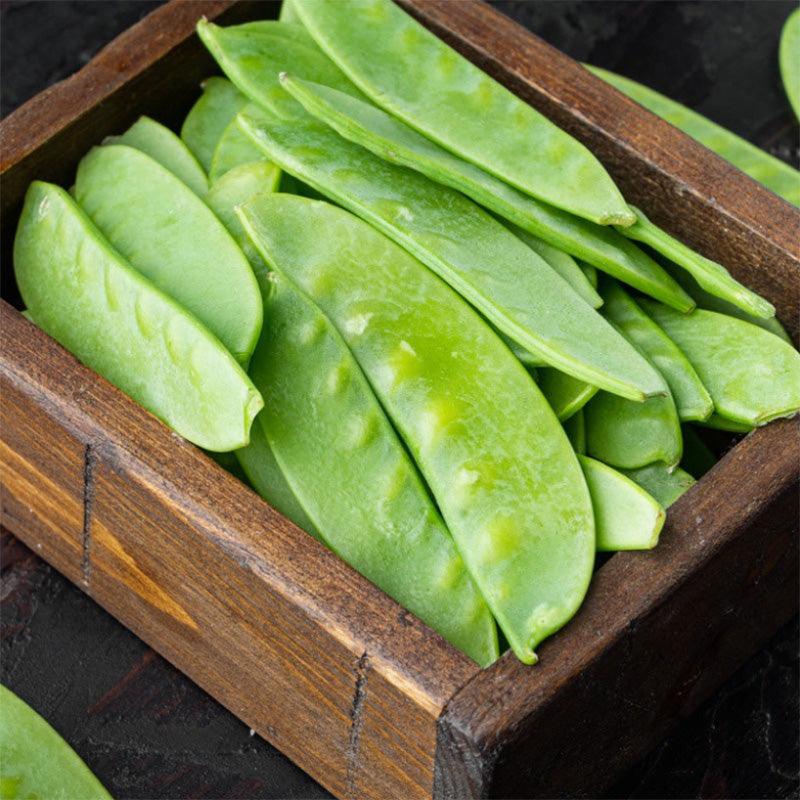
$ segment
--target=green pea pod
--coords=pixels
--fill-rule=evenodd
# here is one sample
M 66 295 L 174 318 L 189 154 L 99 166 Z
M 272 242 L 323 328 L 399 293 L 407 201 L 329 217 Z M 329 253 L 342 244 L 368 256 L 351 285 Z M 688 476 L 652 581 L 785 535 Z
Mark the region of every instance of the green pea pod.
M 294 8 L 294 3 L 290 0 L 282 0 L 279 15 L 279 21 L 289 23 L 300 24 L 300 20 Z
M 746 313 L 757 317 L 766 318 L 774 317 L 775 311 L 774 306 L 765 299 L 734 279 L 723 266 L 699 254 L 655 225 L 637 208 L 633 207 L 637 218 L 636 222 L 632 225 L 620 230 L 629 238 L 645 243 L 690 273 L 700 286 L 710 294 L 715 295 L 741 309 Z
M 251 376 L 263 392 L 268 409 L 257 418 L 283 475 L 324 542 L 343 559 L 481 665 L 486 666 L 498 657 L 497 629 L 488 608 L 471 579 L 445 525 L 432 502 L 414 466 L 344 341 L 321 311 L 282 274 L 273 277 L 273 288 L 265 303 L 267 324 L 251 363 Z
M 165 422 L 179 434 L 206 449 L 217 451 L 232 450 L 247 444 L 252 420 L 263 405 L 261 396 L 228 351 L 200 323 L 121 259 L 69 195 L 57 186 L 35 181 L 28 189 L 14 244 L 14 268 L 20 292 L 38 325 L 85 363 Z
M 598 551 L 648 550 L 656 547 L 666 516 L 664 509 L 658 501 L 629 477 L 594 459 L 583 455 L 578 455 L 588 485 L 594 509 L 596 532 L 596 546 Z
M 437 182 L 463 193 L 479 204 L 557 249 L 586 261 L 646 293 L 681 310 L 691 310 L 693 302 L 669 275 L 645 253 L 611 227 L 600 226 L 545 204 L 521 192 L 471 163 L 459 158 L 377 107 L 327 87 L 282 74 L 281 83 L 311 114 L 349 140 L 364 147 L 383 159 L 414 170 Z
M 779 50 L 779 60 L 781 76 L 786 93 L 796 117 L 800 120 L 800 9 L 795 9 L 787 20 L 782 31 Z M 796 184 L 800 184 L 800 176 L 797 177 Z
M 582 408 L 562 423 L 562 424 L 567 435 L 577 455 L 585 455 L 586 449 L 586 440 L 585 419 Z
M 246 362 L 255 346 L 262 324 L 263 308 L 259 289 L 250 266 L 236 243 L 208 206 L 171 173 L 144 153 L 123 145 L 108 145 L 93 149 L 79 162 L 74 193 L 78 202 L 121 255 L 158 287 L 199 318 L 241 362 Z
M 762 425 L 776 418 L 791 416 L 800 410 L 800 354 L 777 337 L 750 323 L 712 311 L 698 310 L 688 315 L 677 314 L 663 305 L 643 300 L 644 309 L 678 345 L 690 361 L 712 397 L 717 414 L 732 421 L 754 426 Z
M 754 425 L 732 420 L 715 413 L 711 415 L 708 419 L 701 422 L 700 425 L 711 429 L 724 431 L 728 432 L 745 434 L 750 432 L 755 429 Z
M 222 134 L 213 155 L 209 176 L 212 185 L 233 168 L 252 162 L 265 161 L 263 153 L 241 129 L 234 118 Z
M 40 798 L 48 800 L 111 800 L 111 796 L 80 758 L 49 724 L 29 706 L 4 686 L 0 685 L 0 762 L 2 769 L 0 776 L 0 796 L 5 800 L 23 800 Z
M 229 80 L 216 76 L 207 79 L 202 85 L 203 93 L 188 114 L 182 126 L 181 137 L 206 172 L 210 172 L 213 155 L 220 138 L 230 122 L 249 101 Z
M 126 145 L 141 150 L 159 163 L 181 180 L 199 196 L 204 197 L 208 190 L 208 179 L 203 169 L 185 143 L 169 129 L 149 117 L 143 116 L 121 136 L 108 138 L 104 143 L 113 143 Z
M 632 297 L 614 282 L 606 281 L 601 292 L 604 302 L 603 315 L 618 328 L 662 374 L 671 392 L 681 421 L 707 419 L 714 410 L 712 399 L 694 369 L 680 349 L 654 321 L 641 309 Z
M 598 289 L 598 276 L 597 269 L 592 265 L 588 263 L 578 263 L 581 269 L 592 287 L 596 290 Z
M 666 509 L 670 506 L 691 487 L 697 482 L 689 473 L 678 467 L 672 470 L 660 463 L 655 463 L 636 470 L 623 470 L 624 474 L 644 489 L 651 495 Z
M 552 368 L 541 368 L 538 373 L 538 385 L 559 420 L 564 421 L 583 408 L 598 391 L 598 387 L 592 385 Z
M 239 122 L 272 162 L 355 213 L 404 247 L 449 283 L 498 328 L 524 348 L 565 373 L 636 400 L 663 390 L 663 381 L 637 351 L 577 295 L 549 265 L 494 218 L 463 195 L 404 168 L 389 163 L 337 135 L 333 130 L 314 122 L 285 122 L 240 114 Z
M 616 185 L 597 159 L 580 143 L 439 39 L 389 0 L 352 0 L 346 4 L 335 0 L 305 0 L 294 9 L 317 43 L 355 84 L 378 105 L 444 147 L 540 200 L 600 224 L 632 224 L 634 219 Z
M 715 465 L 717 458 L 691 426 L 683 426 L 684 451 L 681 466 L 695 478 L 700 478 Z
M 479 316 L 436 275 L 378 231 L 341 208 L 291 195 L 261 195 L 240 209 L 246 229 L 272 267 L 288 274 L 321 308 L 343 336 L 425 477 L 469 570 L 517 656 L 525 663 L 535 662 L 534 646 L 558 629 L 577 611 L 588 586 L 594 561 L 594 530 L 591 503 L 583 475 L 566 435 L 530 376 Z M 346 429 L 339 417 L 332 423 L 337 431 Z M 318 457 L 319 443 L 313 443 L 313 458 Z M 336 492 L 349 483 L 336 480 Z
M 769 154 L 723 127 L 681 104 L 649 88 L 627 78 L 593 66 L 585 65 L 588 69 L 649 110 L 672 124 L 774 192 L 795 205 L 800 205 L 800 173 L 779 159 Z

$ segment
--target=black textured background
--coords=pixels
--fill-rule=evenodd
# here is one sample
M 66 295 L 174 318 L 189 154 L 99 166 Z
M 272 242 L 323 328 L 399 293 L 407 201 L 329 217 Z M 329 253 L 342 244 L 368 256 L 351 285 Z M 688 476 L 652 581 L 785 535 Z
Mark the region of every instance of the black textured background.
M 3 533 L 0 620 L 2 681 L 46 717 L 76 749 L 116 798 L 308 798 L 328 796 L 317 784 L 237 720 L 10 535 Z M 501 10 L 574 57 L 619 71 L 675 97 L 779 156 L 797 163 L 799 133 L 781 89 L 777 64 L 777 43 L 781 25 L 796 4 L 789 2 L 555 2 L 507 0 L 495 3 Z M 647 798 L 800 798 L 800 751 L 798 745 L 798 621 L 782 631 L 712 698 L 616 786 L 609 796 Z M 155 7 L 158 2 L 34 2 L 0 1 L 0 112 L 4 116 L 35 93 L 83 65 L 107 41 Z

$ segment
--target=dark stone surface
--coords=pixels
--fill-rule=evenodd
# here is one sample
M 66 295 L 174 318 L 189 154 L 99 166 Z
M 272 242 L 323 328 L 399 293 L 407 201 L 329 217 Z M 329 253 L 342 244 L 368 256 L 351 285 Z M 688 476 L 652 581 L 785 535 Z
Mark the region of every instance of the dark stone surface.
M 3 534 L 0 620 L 2 681 L 39 711 L 64 735 L 117 798 L 308 798 L 328 796 L 317 784 L 247 728 L 10 535 Z M 779 29 L 795 4 L 788 2 L 522 2 L 507 0 L 496 3 L 502 10 L 575 57 L 612 68 L 670 94 L 781 157 L 796 161 L 798 152 L 797 128 L 781 90 L 776 61 Z M 619 783 L 609 796 L 647 798 L 787 798 L 800 796 L 798 729 L 798 621 L 786 627 L 712 698 Z M 0 2 L 3 115 L 33 94 L 83 65 L 103 44 L 158 4 L 145 2 L 13 2 Z

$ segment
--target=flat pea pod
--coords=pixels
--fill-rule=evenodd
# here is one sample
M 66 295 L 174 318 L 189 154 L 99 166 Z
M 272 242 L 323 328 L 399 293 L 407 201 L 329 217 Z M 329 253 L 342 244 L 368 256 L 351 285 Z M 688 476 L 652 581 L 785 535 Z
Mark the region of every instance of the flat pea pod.
M 678 128 L 789 202 L 800 206 L 800 173 L 787 164 L 721 126 L 681 104 L 647 87 L 627 78 L 597 67 L 584 65 L 592 72 L 638 103 Z
M 562 423 L 562 424 L 567 435 L 577 455 L 585 455 L 586 449 L 586 438 L 585 419 L 582 408 Z
M 664 509 L 658 501 L 632 479 L 603 463 L 584 455 L 579 454 L 578 458 L 583 469 L 592 500 L 595 515 L 596 545 L 598 551 L 648 550 L 656 547 L 666 516 Z
M 746 313 L 757 317 L 766 318 L 774 317 L 775 309 L 771 303 L 739 282 L 721 265 L 701 255 L 667 233 L 654 224 L 638 208 L 632 207 L 637 217 L 636 223 L 621 230 L 627 237 L 646 244 L 688 272 L 705 291 L 722 299 L 741 309 Z
M 603 315 L 611 322 L 641 351 L 659 371 L 664 378 L 672 394 L 681 421 L 708 419 L 714 409 L 712 399 L 696 372 L 684 354 L 662 329 L 640 308 L 636 302 L 624 289 L 614 282 L 606 281 L 600 291 L 604 300 Z
M 585 261 L 654 297 L 681 310 L 693 308 L 692 301 L 670 276 L 651 258 L 611 227 L 597 225 L 532 198 L 469 162 L 459 158 L 379 108 L 331 88 L 283 74 L 280 82 L 312 115 L 347 139 L 362 146 L 383 159 L 419 172 L 434 181 L 461 192 L 499 216 L 555 248 Z
M 705 310 L 697 310 L 687 315 L 675 314 L 663 305 L 642 300 L 643 308 L 677 344 L 691 362 L 712 397 L 717 414 L 732 421 L 754 426 L 762 425 L 776 418 L 791 416 L 800 409 L 800 354 L 791 346 L 761 328 L 736 318 Z
M 679 466 L 671 470 L 661 463 L 655 463 L 636 470 L 623 470 L 623 473 L 653 496 L 664 508 L 668 508 L 697 482 L 693 477 Z
M 240 114 L 239 123 L 263 149 L 268 159 L 369 222 L 440 275 L 499 329 L 531 353 L 568 374 L 624 396 L 638 399 L 662 390 L 662 380 L 636 350 L 574 292 L 549 265 L 492 216 L 463 195 L 410 170 L 389 163 L 337 135 L 333 130 L 314 122 L 272 120 Z
M 196 316 L 242 363 L 248 359 L 256 343 L 262 324 L 263 309 L 260 292 L 251 268 L 235 241 L 208 206 L 171 173 L 144 153 L 123 145 L 106 145 L 91 150 L 80 162 L 75 183 L 75 198 L 121 255 L 158 287 Z
M 159 163 L 181 180 L 200 197 L 204 197 L 208 189 L 208 179 L 202 167 L 184 142 L 169 129 L 147 116 L 142 116 L 121 136 L 108 138 L 104 143 L 113 143 L 126 145 L 141 150 Z
M 328 0 L 305 0 L 294 7 L 304 26 L 335 63 L 375 103 L 442 146 L 528 194 L 557 207 L 600 224 L 632 224 L 634 219 L 617 187 L 598 160 L 584 146 L 439 39 L 390 0 L 353 0 L 347 3 Z
M 300 24 L 300 20 L 294 8 L 292 0 L 282 0 L 278 19 L 281 22 Z
M 0 685 L 0 763 L 2 767 L 0 778 L 0 796 L 5 800 L 25 800 L 41 798 L 48 800 L 111 800 L 111 796 L 82 760 L 51 726 L 27 704 L 4 686 Z
M 800 120 L 800 9 L 796 8 L 788 18 L 782 30 L 779 49 L 779 60 L 781 76 L 786 93 L 796 117 Z M 797 182 L 800 183 L 800 175 Z
M 538 370 L 536 382 L 559 420 L 564 421 L 583 408 L 598 392 L 598 387 L 592 385 L 552 368 L 545 367 Z
M 195 318 L 150 283 L 118 255 L 67 192 L 51 184 L 33 182 L 27 193 L 14 244 L 14 268 L 20 292 L 38 325 L 81 360 L 189 440 L 206 449 L 216 451 L 232 450 L 247 443 L 252 420 L 263 405 L 262 398 L 234 358 L 212 334 Z
M 240 209 L 245 226 L 264 257 L 273 267 L 288 274 L 311 296 L 342 335 L 424 475 L 467 566 L 516 655 L 525 663 L 536 661 L 534 646 L 568 621 L 583 600 L 592 572 L 594 556 L 594 525 L 590 498 L 578 461 L 558 421 L 527 372 L 473 309 L 431 271 L 378 231 L 341 208 L 299 197 L 263 194 Z
M 719 430 L 728 432 L 745 434 L 750 432 L 755 429 L 754 425 L 728 419 L 721 415 L 716 413 L 711 415 L 708 419 L 703 421 L 699 424 L 710 429 Z
M 247 163 L 265 160 L 263 153 L 241 129 L 234 118 L 222 134 L 213 155 L 209 175 L 212 185 L 232 169 Z
M 484 667 L 499 655 L 494 619 L 467 571 L 450 534 L 432 502 L 412 462 L 343 339 L 322 312 L 282 274 L 277 274 L 265 303 L 267 323 L 251 363 L 251 377 L 262 390 L 267 407 L 257 420 L 284 477 L 324 542 L 345 561 Z
M 200 163 L 206 173 L 210 172 L 213 155 L 220 138 L 230 122 L 249 101 L 229 80 L 221 77 L 213 76 L 202 83 L 203 92 L 186 117 L 181 129 L 181 138 Z

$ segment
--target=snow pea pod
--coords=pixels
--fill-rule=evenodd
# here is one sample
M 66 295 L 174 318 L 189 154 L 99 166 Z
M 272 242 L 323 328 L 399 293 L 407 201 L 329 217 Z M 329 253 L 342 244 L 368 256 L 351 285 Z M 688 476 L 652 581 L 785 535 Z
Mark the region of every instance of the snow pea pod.
M 692 486 L 697 482 L 689 473 L 678 467 L 671 471 L 662 463 L 655 463 L 636 470 L 622 470 L 624 474 L 644 489 L 651 495 L 666 509 L 670 506 Z
M 300 24 L 300 20 L 293 6 L 293 2 L 290 0 L 282 0 L 278 19 L 281 22 Z
M 386 162 L 316 122 L 285 122 L 242 114 L 238 121 L 264 151 L 268 159 L 368 221 L 422 261 L 481 311 L 495 326 L 527 350 L 566 373 L 635 400 L 662 390 L 663 383 L 652 367 L 541 258 L 488 213 L 460 193 L 433 182 L 422 175 Z
M 565 431 L 577 455 L 584 455 L 586 451 L 586 442 L 585 419 L 582 408 L 562 423 Z
M 75 186 L 75 195 L 78 202 L 121 255 L 158 287 L 198 317 L 241 362 L 246 361 L 254 348 L 261 328 L 263 310 L 260 292 L 250 265 L 224 226 L 204 202 L 171 173 L 142 152 L 123 145 L 106 145 L 90 151 L 79 164 Z
M 562 626 L 577 610 L 589 585 L 594 557 L 594 530 L 591 503 L 583 475 L 567 437 L 530 376 L 475 311 L 431 271 L 375 229 L 343 209 L 292 195 L 262 195 L 255 198 L 239 210 L 246 228 L 268 263 L 291 276 L 313 299 L 341 333 L 420 468 L 440 508 L 466 564 L 515 653 L 525 664 L 534 662 L 536 644 Z
M 264 395 L 267 408 L 257 419 L 285 479 L 322 539 L 335 553 L 484 667 L 498 657 L 496 624 L 469 574 L 450 534 L 432 502 L 416 470 L 344 340 L 320 310 L 282 274 L 272 275 L 272 289 L 265 302 L 267 324 L 251 362 L 251 376 Z
M 734 433 L 748 433 L 755 429 L 753 425 L 728 419 L 716 413 L 711 415 L 708 419 L 698 424 L 708 428 Z
M 379 106 L 444 147 L 530 195 L 569 212 L 601 224 L 632 224 L 634 219 L 618 189 L 599 161 L 580 143 L 439 39 L 389 0 L 353 0 L 347 3 L 325 0 L 305 0 L 294 7 L 297 15 L 318 44 L 354 83 Z
M 598 289 L 598 276 L 597 269 L 593 265 L 586 263 L 579 263 L 579 266 L 592 287 L 596 290 Z
M 247 443 L 251 422 L 263 404 L 261 396 L 228 351 L 199 322 L 122 260 L 71 197 L 59 187 L 35 181 L 28 190 L 14 245 L 14 264 L 18 287 L 37 324 L 81 360 L 189 440 L 211 451 L 232 450 Z
M 671 309 L 643 299 L 643 307 L 677 344 L 691 362 L 712 397 L 717 414 L 732 421 L 754 426 L 762 425 L 773 419 L 793 415 L 800 409 L 800 353 L 777 337 L 750 323 L 712 311 L 698 310 L 688 315 L 674 314 Z
M 48 800 L 112 800 L 110 795 L 81 759 L 48 723 L 28 705 L 4 686 L 0 685 L 0 762 L 2 769 L 0 776 L 0 796 L 5 800 L 25 800 L 42 798 Z
M 597 551 L 647 550 L 655 547 L 666 517 L 664 509 L 658 501 L 629 477 L 594 459 L 580 454 L 578 458 L 583 469 L 592 500 L 595 517 Z
M 800 120 L 800 9 L 795 9 L 787 20 L 782 30 L 779 49 L 779 60 L 781 76 L 786 93 L 796 117 Z
M 181 129 L 181 137 L 206 172 L 210 171 L 214 151 L 226 127 L 236 115 L 250 101 L 228 80 L 221 77 L 213 76 L 202 83 L 203 93 L 194 105 L 185 119 Z
M 417 171 L 434 181 L 461 192 L 499 216 L 563 252 L 582 259 L 654 297 L 681 310 L 690 310 L 694 304 L 671 277 L 645 253 L 611 227 L 600 226 L 538 201 L 467 161 L 463 160 L 377 107 L 327 87 L 283 74 L 280 82 L 311 114 L 349 140 L 364 147 L 385 160 Z
M 233 168 L 252 162 L 265 161 L 263 153 L 241 129 L 234 118 L 222 134 L 213 155 L 209 175 L 212 185 Z
M 564 421 L 583 408 L 598 391 L 598 387 L 592 385 L 552 368 L 545 367 L 538 370 L 537 384 L 560 421 Z
M 627 78 L 597 67 L 584 65 L 592 72 L 655 114 L 661 117 L 728 161 L 751 177 L 794 205 L 800 205 L 800 173 L 787 164 L 721 126 L 681 104 L 647 87 Z
M 208 189 L 208 179 L 203 169 L 185 143 L 169 129 L 149 117 L 143 116 L 121 136 L 108 138 L 104 143 L 113 143 L 127 145 L 140 150 L 150 156 L 180 179 L 200 197 L 204 197 Z
M 654 321 L 640 308 L 634 299 L 617 284 L 611 281 L 605 281 L 601 291 L 604 301 L 603 314 L 611 322 L 642 352 L 659 371 L 664 378 L 672 394 L 681 421 L 707 419 L 714 410 L 712 399 L 694 369 L 680 349 Z

